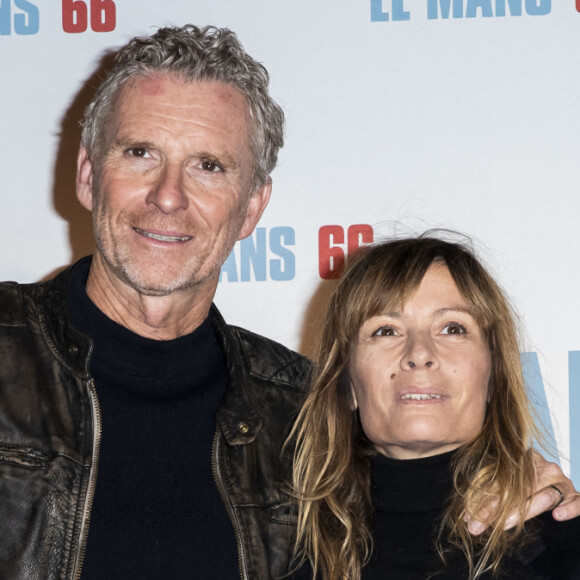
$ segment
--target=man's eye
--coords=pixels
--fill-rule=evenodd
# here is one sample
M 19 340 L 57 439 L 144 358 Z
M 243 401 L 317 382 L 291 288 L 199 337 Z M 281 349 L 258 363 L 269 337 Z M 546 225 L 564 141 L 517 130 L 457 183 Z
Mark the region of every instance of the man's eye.
M 455 335 L 466 334 L 467 330 L 464 326 L 458 323 L 449 323 L 443 328 L 442 334 Z
M 374 331 L 376 332 L 373 332 L 372 336 L 397 336 L 398 334 L 396 330 L 393 327 L 389 326 L 384 326 Z
M 221 170 L 221 168 L 215 162 L 205 160 L 207 161 L 203 161 L 201 165 L 203 170 L 206 171 L 213 172 L 217 172 Z
M 136 147 L 128 150 L 127 153 L 132 156 L 138 158 L 145 158 L 149 157 L 149 154 L 146 148 Z

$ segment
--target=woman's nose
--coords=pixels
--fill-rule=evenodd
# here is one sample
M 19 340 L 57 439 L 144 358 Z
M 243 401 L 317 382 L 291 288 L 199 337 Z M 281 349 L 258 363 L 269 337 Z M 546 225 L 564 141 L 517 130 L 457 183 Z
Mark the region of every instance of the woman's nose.
M 434 345 L 430 337 L 426 336 L 409 336 L 406 349 L 402 356 L 401 365 L 406 370 L 432 369 L 438 366 L 438 361 Z

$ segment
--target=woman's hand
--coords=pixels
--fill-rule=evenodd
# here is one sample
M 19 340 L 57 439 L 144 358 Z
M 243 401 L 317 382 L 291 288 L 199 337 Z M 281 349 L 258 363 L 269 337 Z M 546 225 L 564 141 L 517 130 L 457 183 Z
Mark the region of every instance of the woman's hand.
M 572 519 L 580 515 L 580 493 L 577 492 L 572 483 L 563 473 L 560 467 L 555 463 L 547 461 L 539 453 L 534 452 L 536 475 L 536 480 L 532 495 L 530 499 L 525 519 L 529 520 L 546 511 L 551 510 L 554 518 L 559 521 Z M 484 522 L 489 521 L 490 510 L 486 509 L 468 522 L 468 528 L 472 535 L 479 535 L 488 528 Z M 514 527 L 519 521 L 519 513 L 513 512 L 506 521 L 505 530 Z

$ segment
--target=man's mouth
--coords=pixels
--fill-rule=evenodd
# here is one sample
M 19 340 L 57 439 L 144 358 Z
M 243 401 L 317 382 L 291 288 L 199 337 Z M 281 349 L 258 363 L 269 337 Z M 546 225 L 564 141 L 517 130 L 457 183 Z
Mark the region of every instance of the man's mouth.
M 412 394 L 405 394 L 401 396 L 402 401 L 403 400 L 414 400 L 421 401 L 419 400 L 441 399 L 441 395 L 435 394 L 422 394 L 414 393 Z
M 163 242 L 186 242 L 192 239 L 194 236 L 178 236 L 164 235 L 147 231 L 136 227 L 132 228 L 139 234 L 152 239 Z

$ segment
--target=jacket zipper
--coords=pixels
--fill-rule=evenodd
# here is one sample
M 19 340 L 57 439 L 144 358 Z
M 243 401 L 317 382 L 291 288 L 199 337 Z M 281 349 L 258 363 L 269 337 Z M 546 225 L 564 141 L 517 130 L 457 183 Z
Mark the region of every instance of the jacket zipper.
M 79 580 L 84 560 L 90 521 L 90 517 L 95 491 L 101 440 L 102 424 L 101 410 L 97 397 L 93 378 L 89 382 L 88 390 L 91 403 L 91 408 L 93 424 L 93 439 L 92 462 L 89 476 L 89 480 L 81 523 L 78 547 L 74 569 L 74 579 Z
M 241 580 L 248 580 L 248 577 L 245 571 L 245 560 L 243 550 L 242 538 L 237 519 L 225 490 L 220 476 L 216 458 L 217 450 L 218 429 L 216 428 L 212 445 L 212 455 L 211 457 L 212 471 L 217 488 L 226 509 L 228 515 L 233 526 L 236 537 L 238 556 L 238 565 Z

